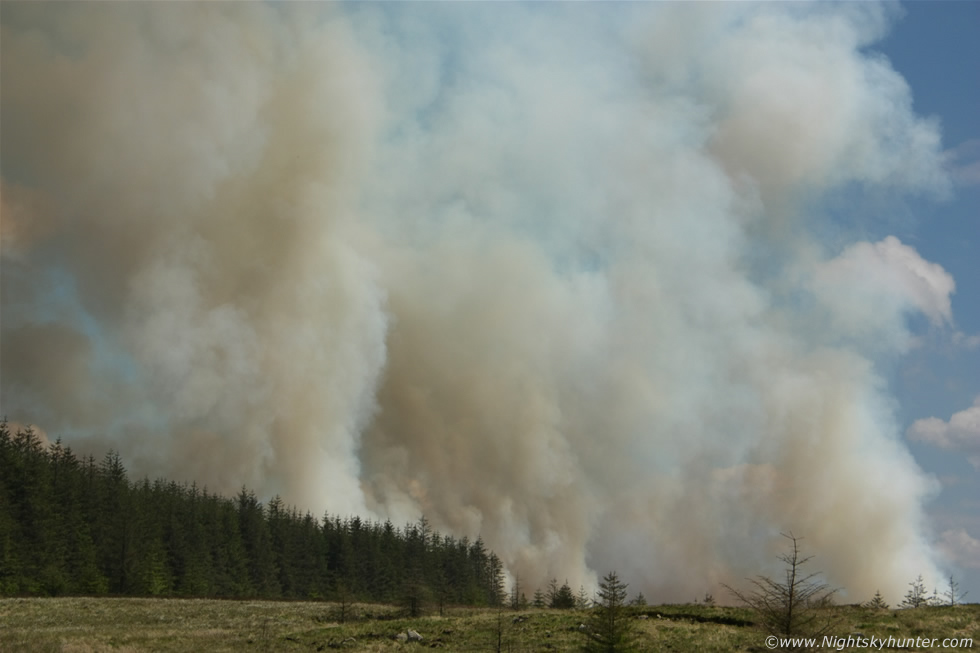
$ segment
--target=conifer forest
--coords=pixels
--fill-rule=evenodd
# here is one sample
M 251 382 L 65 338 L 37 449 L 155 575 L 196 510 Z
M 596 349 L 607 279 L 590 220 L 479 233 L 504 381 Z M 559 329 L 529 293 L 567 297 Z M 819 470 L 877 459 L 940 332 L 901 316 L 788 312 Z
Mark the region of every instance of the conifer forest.
M 318 517 L 285 505 L 278 496 L 264 503 L 245 487 L 233 499 L 211 493 L 205 488 L 163 479 L 130 479 L 119 453 L 110 450 L 101 460 L 77 455 L 59 440 L 48 447 L 30 427 L 12 432 L 6 421 L 0 423 L 0 596 L 98 595 L 294 599 L 399 603 L 414 611 L 420 605 L 499 605 L 504 601 L 503 564 L 479 537 L 475 541 L 435 533 L 425 519 L 402 526 L 328 514 Z

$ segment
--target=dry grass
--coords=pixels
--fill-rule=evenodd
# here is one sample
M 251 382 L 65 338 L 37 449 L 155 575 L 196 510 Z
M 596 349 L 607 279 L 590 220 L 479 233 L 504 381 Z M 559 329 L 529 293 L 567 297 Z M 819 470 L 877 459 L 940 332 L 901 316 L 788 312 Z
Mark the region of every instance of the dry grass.
M 336 606 L 328 603 L 157 599 L 54 598 L 50 599 L 0 599 L 0 652 L 26 651 L 80 653 L 163 651 L 179 653 L 222 651 L 386 651 L 437 647 L 445 651 L 496 651 L 499 640 L 500 650 L 512 653 L 577 650 L 584 641 L 577 627 L 588 618 L 584 611 L 525 610 L 526 620 L 514 623 L 515 612 L 461 608 L 448 610 L 444 616 L 431 615 L 415 619 L 404 618 L 391 606 L 355 605 L 357 618 L 344 623 L 336 623 Z M 765 651 L 762 634 L 752 624 L 752 613 L 742 608 L 680 605 L 642 608 L 637 614 L 647 617 L 636 620 L 642 651 Z M 826 616 L 840 621 L 834 633 L 843 636 L 856 632 L 883 637 L 973 637 L 974 648 L 946 649 L 963 651 L 980 649 L 980 605 L 877 611 L 851 606 L 829 608 Z M 412 627 L 425 637 L 421 644 L 397 642 L 393 637 Z

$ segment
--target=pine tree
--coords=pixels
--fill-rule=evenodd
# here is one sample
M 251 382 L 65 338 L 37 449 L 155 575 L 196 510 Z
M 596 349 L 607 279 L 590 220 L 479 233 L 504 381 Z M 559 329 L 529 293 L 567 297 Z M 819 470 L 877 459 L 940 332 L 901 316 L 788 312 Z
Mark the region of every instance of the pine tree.
M 943 595 L 944 601 L 943 603 L 950 606 L 954 606 L 961 602 L 967 593 L 959 593 L 959 584 L 955 582 L 954 578 L 951 574 L 948 579 L 949 583 L 947 591 Z
M 566 580 L 566 581 L 556 592 L 550 607 L 557 609 L 574 609 L 576 605 L 576 598 Z
M 324 558 L 320 553 L 321 538 L 315 518 L 308 511 L 301 519 L 295 511 L 290 516 L 290 528 L 293 538 L 292 556 L 289 560 L 290 574 L 294 584 L 294 594 L 296 598 L 315 600 L 324 596 L 318 579 L 323 575 L 322 564 Z M 380 566 L 380 560 L 374 562 L 372 571 L 376 571 Z M 376 542 L 371 542 L 372 554 L 376 549 Z
M 918 608 L 928 604 L 927 591 L 925 587 L 923 578 L 920 574 L 915 580 L 909 583 L 910 587 L 899 608 Z
M 520 577 L 517 575 L 511 589 L 510 598 L 510 608 L 516 611 L 520 609 L 520 596 L 521 592 L 520 587 Z
M 411 617 L 416 617 L 421 615 L 430 598 L 430 590 L 427 584 L 426 574 L 427 564 L 426 559 L 427 555 L 426 551 L 430 533 L 429 523 L 423 516 L 417 524 L 407 524 L 405 528 L 406 566 L 402 595 L 402 599 L 405 607 Z
M 0 477 L 0 595 L 12 595 L 22 592 L 21 586 L 25 573 L 23 568 L 27 562 L 22 556 L 22 552 L 24 537 L 21 531 L 21 503 L 23 492 L 21 485 L 21 458 L 15 446 L 5 418 L 0 425 L 0 469 L 4 470 Z
M 134 506 L 133 546 L 135 550 L 134 561 L 130 571 L 128 593 L 144 596 L 157 596 L 170 594 L 172 583 L 163 536 L 163 528 L 156 509 L 158 498 L 147 478 L 142 483 L 134 488 L 133 502 Z
M 127 574 L 134 559 L 132 547 L 132 533 L 130 529 L 130 496 L 126 471 L 118 452 L 110 450 L 105 456 L 97 471 L 97 482 L 99 490 L 98 522 L 99 528 L 94 532 L 100 567 L 108 580 L 108 592 L 116 594 L 124 594 L 130 589 Z
M 622 583 L 615 572 L 609 572 L 600 584 L 599 599 L 592 611 L 586 633 L 589 640 L 583 649 L 590 653 L 614 653 L 634 650 L 636 635 L 626 604 L 627 592 L 627 585 Z
M 429 598 L 429 591 L 420 572 L 414 569 L 406 578 L 402 593 L 404 606 L 409 616 L 414 618 L 422 615 Z
M 557 603 L 559 587 L 556 578 L 552 578 L 549 582 L 546 596 L 547 600 L 547 606 L 550 608 L 556 608 L 556 603 Z
M 536 608 L 544 608 L 546 604 L 544 592 L 539 588 L 534 591 L 532 606 Z
M 257 500 L 254 493 L 243 488 L 237 497 L 240 529 L 248 560 L 251 584 L 257 596 L 264 598 L 279 598 L 281 594 L 278 579 L 278 571 L 276 567 L 268 526 L 263 507 Z
M 481 537 L 479 537 L 468 547 L 467 558 L 468 575 L 470 581 L 465 591 L 465 603 L 479 605 L 488 603 L 487 583 L 488 585 L 487 573 L 489 562 L 487 552 Z
M 345 584 L 341 583 L 337 587 L 335 596 L 337 605 L 335 611 L 337 621 L 341 623 L 345 623 L 354 616 L 354 597 Z M 417 616 L 417 612 L 416 614 L 411 616 Z
M 97 487 L 97 467 L 94 456 L 90 455 L 81 461 L 76 481 L 78 526 L 68 526 L 75 532 L 77 540 L 77 556 L 76 579 L 78 590 L 81 594 L 98 595 L 107 593 L 109 584 L 104 570 L 99 564 L 99 553 L 96 541 L 98 532 L 99 502 Z
M 441 564 L 435 568 L 432 574 L 432 579 L 430 582 L 438 608 L 440 617 L 444 616 L 444 610 L 451 596 L 452 591 L 444 565 Z
M 18 430 L 11 443 L 12 466 L 4 470 L 11 503 L 10 511 L 18 525 L 18 538 L 13 541 L 15 574 L 12 584 L 15 592 L 31 594 L 58 594 L 64 591 L 66 583 L 63 567 L 64 546 L 58 537 L 58 522 L 53 499 L 51 457 L 44 447 L 40 437 L 31 426 Z
M 172 559 L 175 566 L 175 592 L 183 596 L 194 597 L 206 596 L 210 591 L 213 566 L 210 554 L 210 548 L 206 546 L 206 529 L 203 522 L 202 510 L 203 498 L 196 485 L 178 487 L 173 483 L 177 508 L 171 516 L 171 530 L 173 534 L 174 544 Z M 271 547 L 267 545 L 269 549 L 267 555 L 272 556 Z
M 210 543 L 213 566 L 213 596 L 226 598 L 250 596 L 254 595 L 249 575 L 247 554 L 241 536 L 235 505 L 230 501 L 212 496 L 208 510 L 213 513 L 209 520 L 207 539 Z
M 269 501 L 266 511 L 272 557 L 277 571 L 277 581 L 284 596 L 296 596 L 297 575 L 303 572 L 294 569 L 294 543 L 291 532 L 293 520 L 289 514 L 280 496 L 276 495 Z
M 865 607 L 872 609 L 888 609 L 889 607 L 888 603 L 885 602 L 879 590 L 877 590 L 873 598 L 869 602 L 865 604 Z
M 504 586 L 504 581 L 503 564 L 495 553 L 491 552 L 487 560 L 486 580 L 487 580 L 486 590 L 489 604 L 495 606 L 503 605 L 506 597 Z
M 85 478 L 86 472 L 70 448 L 61 445 L 60 438 L 51 448 L 51 463 L 54 467 L 54 499 L 58 516 L 57 537 L 62 543 L 63 568 L 67 582 L 67 592 L 71 594 L 100 594 L 106 592 L 107 584 L 97 565 L 97 554 L 91 532 L 91 522 L 88 507 L 91 498 L 86 497 Z
M 399 534 L 390 520 L 386 520 L 384 524 L 380 526 L 378 536 L 378 544 L 379 552 L 373 596 L 375 600 L 384 602 L 394 600 L 397 586 L 399 570 L 403 568 L 403 565 Z M 452 594 L 452 577 L 446 579 L 446 586 L 445 590 L 447 594 L 444 598 L 440 597 L 440 601 L 449 601 Z

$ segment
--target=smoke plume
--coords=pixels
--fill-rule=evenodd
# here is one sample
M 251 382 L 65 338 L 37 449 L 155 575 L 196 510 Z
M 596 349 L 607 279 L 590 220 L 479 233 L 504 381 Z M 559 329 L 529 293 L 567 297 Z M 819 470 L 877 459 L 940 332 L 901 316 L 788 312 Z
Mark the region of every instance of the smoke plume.
M 894 237 L 863 243 L 859 215 L 830 215 L 826 203 L 845 192 L 946 193 L 939 125 L 914 115 L 907 84 L 871 47 L 895 17 L 881 5 L 713 4 L 597 5 L 154 3 L 4 3 L 2 7 L 2 411 L 69 441 L 119 448 L 135 474 L 188 479 L 229 494 L 246 485 L 306 509 L 406 521 L 425 515 L 438 530 L 482 538 L 530 589 L 554 576 L 576 587 L 613 568 L 652 600 L 685 600 L 769 568 L 786 530 L 799 534 L 830 582 L 860 601 L 879 588 L 894 601 L 917 573 L 941 577 L 921 508 L 934 489 L 902 442 L 881 368 L 909 347 L 908 316 L 921 312 L 940 327 L 951 322 L 952 277 Z

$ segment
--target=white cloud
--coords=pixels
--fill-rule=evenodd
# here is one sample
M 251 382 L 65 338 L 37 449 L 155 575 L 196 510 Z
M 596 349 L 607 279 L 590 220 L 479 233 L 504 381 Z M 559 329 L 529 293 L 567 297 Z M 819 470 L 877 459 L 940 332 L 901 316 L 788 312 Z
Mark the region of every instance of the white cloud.
M 948 559 L 965 568 L 980 569 L 980 540 L 973 537 L 963 528 L 956 530 L 952 529 L 944 531 L 941 536 L 938 546 Z
M 935 417 L 918 420 L 912 424 L 907 433 L 910 439 L 930 444 L 945 449 L 965 453 L 973 466 L 980 469 L 980 396 L 978 396 L 971 407 L 954 414 L 948 422 Z
M 903 315 L 911 311 L 920 311 L 936 326 L 953 323 L 950 296 L 955 290 L 955 280 L 940 265 L 923 259 L 916 250 L 892 235 L 877 243 L 861 242 L 851 245 L 837 257 L 817 266 L 812 286 L 816 295 L 830 311 L 834 326 L 855 337 L 878 340 L 888 333 L 903 346 L 908 347 L 912 343 L 904 326 Z

